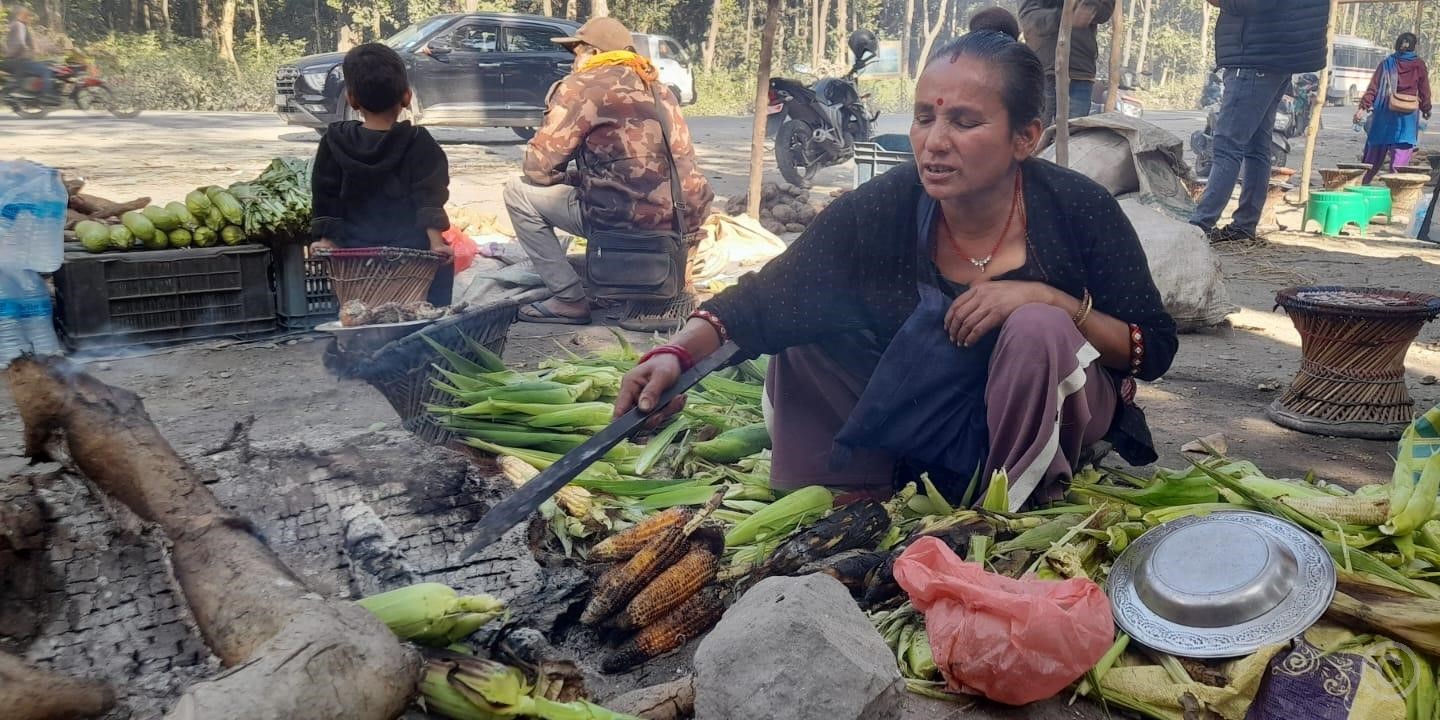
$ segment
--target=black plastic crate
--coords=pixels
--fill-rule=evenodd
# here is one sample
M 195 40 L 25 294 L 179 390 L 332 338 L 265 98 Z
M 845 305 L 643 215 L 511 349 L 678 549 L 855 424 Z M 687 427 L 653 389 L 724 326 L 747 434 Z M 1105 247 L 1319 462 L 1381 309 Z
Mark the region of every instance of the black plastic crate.
M 853 187 L 857 188 L 874 177 L 883 174 L 893 168 L 913 161 L 914 158 L 907 135 L 892 134 L 876 136 L 871 142 L 856 142 L 854 153 L 856 167 Z
M 338 319 L 338 303 L 332 289 L 325 263 L 321 260 L 308 257 L 308 249 L 300 243 L 282 245 L 275 253 L 275 282 L 278 320 L 281 327 L 290 330 L 309 330 L 320 324 Z
M 74 349 L 104 348 L 136 344 L 163 344 L 222 337 L 251 337 L 275 331 L 275 308 L 268 277 L 271 252 L 258 244 L 220 247 L 102 254 L 66 253 L 64 265 L 55 275 L 57 324 L 67 345 Z

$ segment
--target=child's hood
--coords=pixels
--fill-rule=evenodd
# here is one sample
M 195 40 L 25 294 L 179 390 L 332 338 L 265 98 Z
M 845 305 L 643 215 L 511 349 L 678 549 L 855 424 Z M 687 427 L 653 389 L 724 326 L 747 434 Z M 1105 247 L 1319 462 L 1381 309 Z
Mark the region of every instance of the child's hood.
M 364 129 L 359 122 L 334 123 L 323 137 L 345 174 L 360 176 L 388 176 L 393 174 L 406 156 L 420 128 L 408 122 L 396 123 L 390 130 L 383 132 Z

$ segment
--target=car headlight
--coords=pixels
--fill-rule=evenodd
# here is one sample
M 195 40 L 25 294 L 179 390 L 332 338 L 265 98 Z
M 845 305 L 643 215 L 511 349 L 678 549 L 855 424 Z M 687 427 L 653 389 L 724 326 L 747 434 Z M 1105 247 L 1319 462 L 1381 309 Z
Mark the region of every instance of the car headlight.
M 327 72 L 304 72 L 302 76 L 306 86 L 316 90 L 322 90 L 325 88 Z

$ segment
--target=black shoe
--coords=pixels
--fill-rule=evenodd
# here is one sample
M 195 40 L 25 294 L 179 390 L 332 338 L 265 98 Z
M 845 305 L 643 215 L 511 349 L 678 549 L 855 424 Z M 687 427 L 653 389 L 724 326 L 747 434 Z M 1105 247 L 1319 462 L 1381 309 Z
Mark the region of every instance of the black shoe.
M 1208 237 L 1211 244 L 1216 244 L 1229 242 L 1254 243 L 1258 241 L 1258 237 L 1253 232 L 1238 228 L 1233 225 L 1230 225 L 1223 228 L 1217 228 L 1210 233 Z

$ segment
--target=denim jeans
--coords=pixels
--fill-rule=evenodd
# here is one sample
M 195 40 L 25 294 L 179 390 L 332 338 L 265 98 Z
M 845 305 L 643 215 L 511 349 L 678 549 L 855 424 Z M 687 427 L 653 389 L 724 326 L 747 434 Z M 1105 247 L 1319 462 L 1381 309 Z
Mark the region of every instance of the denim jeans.
M 1085 117 L 1091 114 L 1094 81 L 1071 80 L 1069 87 L 1070 106 L 1068 118 L 1073 119 Z M 1057 107 L 1056 97 L 1057 83 L 1055 76 L 1046 75 L 1046 86 L 1045 105 L 1043 121 L 1048 126 L 1054 123 Z
M 1189 222 L 1209 231 L 1215 227 L 1231 197 L 1237 180 L 1241 186 L 1239 203 L 1232 220 L 1232 227 L 1254 234 L 1267 196 L 1271 165 L 1271 137 L 1279 103 L 1290 86 L 1290 75 L 1284 72 L 1250 69 L 1227 69 L 1221 106 L 1213 133 L 1213 160 L 1205 192 Z

